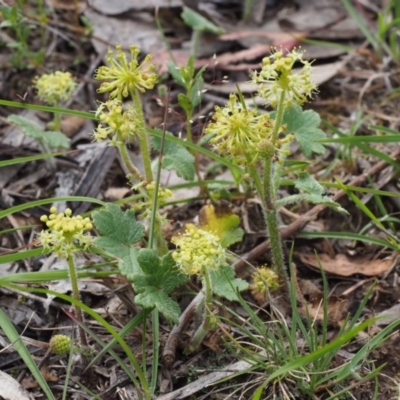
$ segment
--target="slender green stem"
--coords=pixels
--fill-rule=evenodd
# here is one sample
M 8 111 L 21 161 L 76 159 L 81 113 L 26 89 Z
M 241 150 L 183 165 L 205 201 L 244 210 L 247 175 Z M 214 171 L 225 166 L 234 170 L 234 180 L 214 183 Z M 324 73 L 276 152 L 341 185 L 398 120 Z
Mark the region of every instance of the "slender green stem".
M 152 249 L 154 246 L 154 238 L 157 242 L 156 245 L 159 255 L 164 255 L 168 253 L 169 249 L 161 228 L 161 224 L 159 212 L 158 201 L 158 194 L 160 185 L 162 165 L 162 161 L 164 150 L 166 134 L 165 127 L 166 127 L 166 123 L 164 123 L 163 133 L 161 139 L 160 149 L 159 162 L 156 174 L 155 186 L 153 195 L 151 212 L 149 233 L 148 248 Z M 164 120 L 166 122 L 168 106 L 165 109 L 165 115 Z
M 274 184 L 275 180 L 275 173 L 273 163 L 273 158 L 266 158 L 264 165 L 263 190 L 264 191 L 259 194 L 264 196 L 265 217 L 270 241 L 273 265 L 283 282 L 288 282 L 284 262 L 284 258 L 281 239 L 279 229 L 277 211 L 275 203 L 276 201 L 276 192 Z M 283 115 L 285 107 L 285 92 L 283 89 L 277 106 L 275 123 L 272 138 L 272 143 L 275 147 L 278 135 L 282 122 Z
M 263 187 L 263 191 L 260 195 L 264 194 L 264 202 L 266 209 L 266 211 L 274 209 L 275 194 L 273 189 L 272 180 L 274 174 L 273 167 L 273 158 L 266 158 L 264 164 L 264 168 Z
M 153 176 L 151 168 L 151 162 L 149 146 L 146 131 L 145 121 L 140 97 L 139 92 L 136 90 L 131 91 L 131 96 L 133 100 L 136 113 L 138 118 L 139 138 L 141 152 L 143 159 L 145 174 L 146 181 L 149 183 L 153 181 Z
M 61 129 L 61 114 L 57 113 L 54 113 L 53 128 L 56 131 L 60 131 Z M 59 107 L 59 105 L 56 106 Z
M 284 282 L 288 283 L 287 273 L 286 272 L 284 262 L 284 258 L 282 246 L 282 241 L 280 235 L 279 226 L 278 224 L 277 211 L 274 209 L 270 210 L 267 210 L 265 214 L 266 216 L 267 227 L 268 231 L 271 249 L 271 253 L 274 267 L 276 271 L 282 280 Z
M 244 23 L 248 23 L 250 19 L 254 0 L 245 0 L 244 3 L 244 10 L 243 14 L 242 19 Z
M 249 163 L 249 168 L 248 166 L 249 172 L 252 178 L 257 191 L 262 202 L 264 202 L 264 197 L 265 199 L 264 193 L 264 189 L 258 172 L 255 166 L 250 162 Z M 263 206 L 265 207 L 264 203 Z
M 187 140 L 191 143 L 193 143 L 192 126 L 191 117 L 192 119 L 192 115 L 191 111 L 189 114 L 187 111 L 186 116 L 186 130 Z M 195 153 L 194 149 L 189 149 L 189 151 L 193 154 Z
M 285 94 L 286 94 L 285 90 L 282 90 L 279 100 L 277 105 L 275 122 L 272 137 L 272 144 L 275 146 L 278 135 L 282 122 L 283 115 L 285 108 Z
M 69 271 L 69 275 L 71 283 L 73 296 L 76 301 L 80 301 L 80 295 L 78 285 L 78 280 L 75 267 L 74 259 L 72 254 L 68 254 L 67 260 Z M 87 340 L 86 333 L 82 327 L 78 326 L 79 337 L 81 345 L 86 347 L 88 344 Z M 75 306 L 75 312 L 77 320 L 82 324 L 84 323 L 82 310 L 79 307 Z
M 128 171 L 130 175 L 130 181 L 137 183 L 143 181 L 143 177 L 139 171 L 132 162 L 131 158 L 130 158 L 126 144 L 123 141 L 119 134 L 118 133 L 117 147 L 123 163 Z
M 154 394 L 156 387 L 157 380 L 158 376 L 158 370 L 159 350 L 160 346 L 159 345 L 159 311 L 155 307 L 152 312 L 152 328 L 153 338 L 152 336 L 153 343 L 152 347 L 153 349 L 152 360 L 153 358 L 152 365 L 151 377 L 150 388 L 151 394 Z
M 211 283 L 209 275 L 206 270 L 203 275 L 204 281 L 205 296 L 204 309 L 204 317 L 202 323 L 196 331 L 185 351 L 186 354 L 189 354 L 197 349 L 201 343 L 201 342 L 207 334 L 210 328 L 211 324 L 211 316 L 210 312 L 212 304 L 212 292 Z
M 194 56 L 192 57 L 197 58 L 198 51 L 200 39 L 202 33 L 200 30 L 194 29 L 192 33 L 191 44 L 191 56 Z

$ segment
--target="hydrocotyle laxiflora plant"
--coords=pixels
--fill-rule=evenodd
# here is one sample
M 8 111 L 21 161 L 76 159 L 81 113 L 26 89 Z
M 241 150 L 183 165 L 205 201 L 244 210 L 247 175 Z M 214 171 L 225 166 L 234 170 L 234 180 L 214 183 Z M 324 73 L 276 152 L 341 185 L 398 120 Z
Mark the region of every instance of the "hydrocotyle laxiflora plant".
M 291 154 L 290 145 L 294 140 L 298 141 L 300 149 L 310 161 L 313 153 L 324 154 L 325 148 L 318 140 L 326 136 L 319 128 L 320 116 L 312 110 L 303 111 L 301 107 L 316 91 L 316 87 L 311 78 L 312 63 L 304 59 L 303 52 L 296 50 L 286 53 L 281 50 L 275 50 L 270 56 L 263 59 L 261 69 L 250 73 L 251 79 L 257 86 L 257 95 L 274 111 L 270 112 L 248 107 L 241 93 L 231 94 L 225 107 L 216 106 L 211 121 L 205 129 L 205 133 L 214 135 L 210 142 L 219 153 L 231 159 L 249 173 L 261 201 L 270 242 L 273 267 L 280 277 L 282 282 L 288 283 L 278 223 L 278 211 L 281 206 L 304 200 L 317 204 L 325 204 L 342 212 L 346 212 L 327 195 L 324 187 L 305 171 L 300 172 L 295 182 L 295 186 L 301 193 L 282 198 L 278 198 L 278 190 L 284 162 L 287 156 Z M 294 69 L 295 64 L 299 66 L 298 70 Z

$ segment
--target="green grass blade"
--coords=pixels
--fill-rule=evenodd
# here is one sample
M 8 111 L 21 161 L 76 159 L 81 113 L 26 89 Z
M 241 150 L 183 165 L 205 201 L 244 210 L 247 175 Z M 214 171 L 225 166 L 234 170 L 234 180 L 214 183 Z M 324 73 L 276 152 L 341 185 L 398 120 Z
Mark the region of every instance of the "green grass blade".
M 103 318 L 97 313 L 89 307 L 83 303 L 67 295 L 47 289 L 31 288 L 26 287 L 22 286 L 14 285 L 9 284 L 9 287 L 22 291 L 45 294 L 47 295 L 49 294 L 62 299 L 80 308 L 89 315 L 108 331 L 116 340 L 122 348 L 135 370 L 138 376 L 141 385 L 145 393 L 149 393 L 149 386 L 146 378 L 137 360 L 132 351 L 125 341 L 121 337 L 115 329 Z
M 30 353 L 21 339 L 20 336 L 7 316 L 4 311 L 0 307 L 0 326 L 3 331 L 15 349 L 21 357 L 27 367 L 30 371 L 45 394 L 48 400 L 56 400 L 48 385 L 34 361 Z
M 76 116 L 84 118 L 94 120 L 98 120 L 94 113 L 85 112 L 58 107 L 46 106 L 33 104 L 10 101 L 0 99 L 0 105 L 18 108 L 29 109 L 53 113 Z
M 43 250 L 43 248 L 36 248 L 38 249 L 34 249 L 23 251 L 16 251 L 18 252 L 2 255 L 0 257 L 0 265 L 14 262 L 19 261 L 30 258 L 39 256 L 43 254 L 47 254 L 48 252 Z
M 38 200 L 33 201 L 6 209 L 7 210 L 0 211 L 0 219 L 18 212 L 31 208 L 60 201 L 68 201 L 72 202 L 74 201 L 85 202 L 89 202 L 97 204 L 105 207 L 106 203 L 102 201 L 95 198 L 80 196 L 64 196 L 60 197 L 49 198 Z
M 383 247 L 387 247 L 397 251 L 398 248 L 389 242 L 382 239 L 376 238 L 371 236 L 363 235 L 357 233 L 345 232 L 310 232 L 302 231 L 296 236 L 302 238 L 325 238 L 340 239 L 344 239 L 358 241 L 375 244 Z
M 380 43 L 371 31 L 365 20 L 361 16 L 350 0 L 341 0 L 343 5 L 349 14 L 370 44 L 371 44 L 377 53 L 379 54 L 383 43 Z
M 343 346 L 352 339 L 360 332 L 364 330 L 374 323 L 376 322 L 377 318 L 371 318 L 358 326 L 349 331 L 344 333 L 334 340 L 322 348 L 315 351 L 307 355 L 294 360 L 279 368 L 274 372 L 268 376 L 267 381 L 270 382 L 287 374 L 293 370 L 304 366 L 323 356 L 328 353 L 335 353 Z
M 179 138 L 172 135 L 166 135 L 165 139 L 169 141 L 186 147 L 194 151 L 202 154 L 224 165 L 233 170 L 240 172 L 243 170 L 235 164 L 234 164 L 227 159 L 216 154 L 209 150 L 194 143 L 188 142 L 190 141 L 185 141 Z M 162 137 L 162 130 L 156 129 L 147 129 L 147 132 L 151 135 L 161 139 Z
M 2 161 L 0 163 L 0 168 L 12 165 L 25 163 L 49 158 L 68 154 L 70 152 L 61 152 L 57 153 L 53 153 L 43 154 L 31 156 L 16 158 L 11 159 Z
M 6 286 L 10 284 L 21 283 L 43 283 L 52 281 L 65 279 L 69 279 L 69 275 L 68 270 L 50 270 L 48 271 L 43 271 L 27 272 L 5 275 L 0 278 L 0 286 Z M 79 278 L 100 278 L 109 276 L 113 274 L 118 273 L 118 270 L 111 269 L 107 271 L 101 271 L 97 272 L 93 271 L 86 271 L 78 270 L 77 274 Z
M 400 142 L 400 134 L 388 136 L 349 136 L 337 138 L 330 138 L 318 139 L 318 142 L 325 143 L 341 143 L 354 144 L 366 142 L 371 143 L 371 142 L 376 143 L 390 143 L 394 142 L 395 143 Z
M 361 211 L 363 211 L 366 216 L 378 226 L 384 229 L 383 225 L 380 221 L 366 205 L 351 191 L 348 189 L 346 185 L 341 182 L 337 177 L 336 180 L 340 186 L 342 190 L 344 190 L 347 194 L 353 201 Z

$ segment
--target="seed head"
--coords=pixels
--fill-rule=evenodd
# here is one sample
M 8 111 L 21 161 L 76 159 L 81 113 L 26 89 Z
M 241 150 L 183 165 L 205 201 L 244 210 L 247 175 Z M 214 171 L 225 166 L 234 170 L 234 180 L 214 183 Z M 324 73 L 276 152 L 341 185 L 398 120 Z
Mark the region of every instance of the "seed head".
M 98 90 L 99 93 L 110 92 L 110 98 L 115 98 L 119 100 L 128 97 L 131 92 L 137 90 L 144 93 L 146 89 L 152 89 L 157 81 L 157 74 L 154 72 L 155 68 L 154 64 L 148 64 L 152 58 L 151 54 L 146 56 L 143 62 L 139 63 L 137 59 L 140 51 L 135 45 L 130 46 L 131 61 L 128 61 L 127 57 L 121 46 L 117 45 L 115 55 L 113 50 L 109 48 L 106 60 L 109 66 L 103 66 L 97 69 L 94 77 L 98 80 L 105 80 L 110 82 L 103 82 Z
M 53 353 L 57 355 L 63 355 L 69 352 L 71 345 L 71 341 L 70 337 L 67 336 L 62 334 L 53 335 L 50 341 L 50 348 Z

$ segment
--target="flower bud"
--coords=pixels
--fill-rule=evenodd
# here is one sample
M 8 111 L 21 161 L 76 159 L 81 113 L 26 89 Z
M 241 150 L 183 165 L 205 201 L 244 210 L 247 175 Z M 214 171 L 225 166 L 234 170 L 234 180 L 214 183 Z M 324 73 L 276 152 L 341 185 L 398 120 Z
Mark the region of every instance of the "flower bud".
M 259 142 L 259 150 L 260 156 L 266 159 L 269 159 L 273 157 L 275 153 L 275 149 L 271 141 L 267 139 L 264 139 Z

